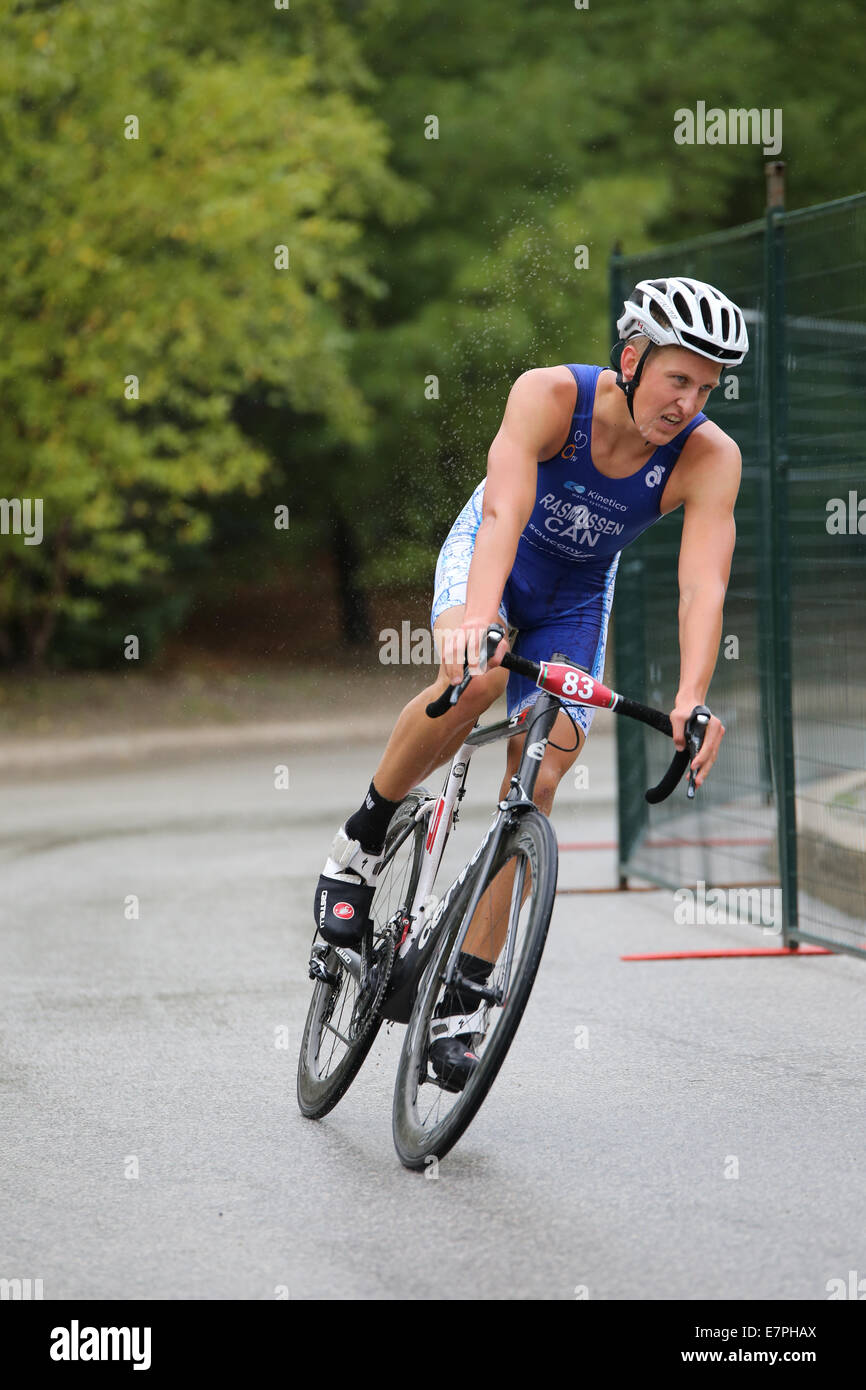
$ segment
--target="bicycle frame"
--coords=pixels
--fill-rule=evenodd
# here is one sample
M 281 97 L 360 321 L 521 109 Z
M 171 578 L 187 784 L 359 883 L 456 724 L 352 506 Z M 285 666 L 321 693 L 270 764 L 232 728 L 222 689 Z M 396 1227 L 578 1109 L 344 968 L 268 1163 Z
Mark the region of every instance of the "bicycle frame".
M 452 759 L 442 790 L 433 803 L 429 799 L 419 806 L 413 822 L 389 852 L 393 855 L 418 822 L 427 821 L 423 863 L 412 902 L 406 905 L 404 931 L 397 950 L 392 984 L 382 1010 L 384 1018 L 405 1023 L 419 979 L 431 954 L 436 928 L 473 865 L 484 855 L 482 870 L 494 861 L 503 832 L 513 817 L 535 805 L 532 798 L 540 764 L 562 702 L 556 696 L 543 691 L 534 704 L 513 717 L 472 731 Z M 432 897 L 432 890 L 454 822 L 457 803 L 464 794 L 469 764 L 476 747 L 526 733 L 527 737 L 517 771 L 512 775 L 508 795 L 498 803 L 492 823 L 473 855 L 439 900 Z M 467 908 L 465 929 L 459 935 L 448 963 L 447 978 L 451 977 L 463 939 L 480 900 L 485 875 L 481 874 Z M 522 896 L 522 870 L 511 909 L 503 995 L 507 988 L 513 945 L 513 924 Z M 479 995 L 498 1001 L 498 994 L 475 987 Z

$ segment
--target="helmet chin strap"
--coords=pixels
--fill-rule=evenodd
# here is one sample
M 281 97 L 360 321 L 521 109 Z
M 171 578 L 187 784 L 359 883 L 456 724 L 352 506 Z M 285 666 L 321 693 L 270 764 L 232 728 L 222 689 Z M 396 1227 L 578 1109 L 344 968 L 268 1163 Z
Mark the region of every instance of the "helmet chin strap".
M 616 384 L 624 393 L 630 416 L 634 422 L 633 398 L 640 381 L 645 361 L 655 344 L 649 342 L 639 360 L 631 381 L 626 381 L 622 374 L 621 367 L 621 360 L 622 352 L 627 344 L 626 342 L 619 342 L 612 348 L 610 356 L 611 363 L 616 371 Z

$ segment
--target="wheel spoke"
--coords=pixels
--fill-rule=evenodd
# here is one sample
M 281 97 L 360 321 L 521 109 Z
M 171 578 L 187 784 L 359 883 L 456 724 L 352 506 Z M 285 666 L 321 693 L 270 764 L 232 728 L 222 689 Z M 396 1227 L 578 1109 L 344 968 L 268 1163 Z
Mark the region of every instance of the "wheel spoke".
M 350 1046 L 350 1039 L 329 1023 L 325 1023 L 325 1028 L 336 1035 L 346 1046 Z

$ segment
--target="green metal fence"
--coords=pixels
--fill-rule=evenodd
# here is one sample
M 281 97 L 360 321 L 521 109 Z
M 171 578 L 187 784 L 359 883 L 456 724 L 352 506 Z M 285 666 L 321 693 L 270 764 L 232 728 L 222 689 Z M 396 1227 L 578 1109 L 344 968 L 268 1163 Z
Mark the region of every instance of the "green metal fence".
M 628 720 L 618 724 L 620 873 L 679 889 L 702 881 L 709 887 L 779 886 L 784 940 L 817 942 L 860 953 L 866 944 L 866 326 L 866 194 L 801 211 L 768 210 L 766 220 L 641 255 L 611 258 L 611 301 L 614 320 L 628 290 L 639 279 L 680 273 L 715 283 L 745 309 L 752 349 L 741 367 L 725 370 L 707 413 L 739 443 L 745 464 L 737 512 L 737 545 L 726 603 L 721 651 L 708 700 L 727 728 L 721 756 L 695 802 L 687 804 L 681 792 L 652 810 L 634 792 L 662 772 L 666 752 Z M 618 572 L 614 635 L 617 688 L 669 709 L 679 672 L 676 565 L 681 525 L 672 517 L 653 528 L 623 555 Z

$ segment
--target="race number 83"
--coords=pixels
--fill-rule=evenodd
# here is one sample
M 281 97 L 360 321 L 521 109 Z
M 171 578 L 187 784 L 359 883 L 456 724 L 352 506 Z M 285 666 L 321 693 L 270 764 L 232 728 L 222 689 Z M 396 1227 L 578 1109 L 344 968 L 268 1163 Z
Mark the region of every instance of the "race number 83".
M 594 691 L 594 682 L 590 676 L 569 670 L 563 678 L 562 691 L 563 695 L 576 696 L 581 699 L 591 699 Z

